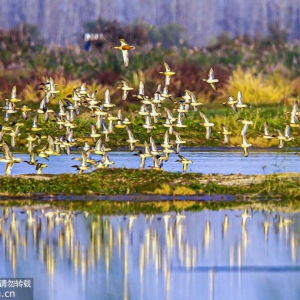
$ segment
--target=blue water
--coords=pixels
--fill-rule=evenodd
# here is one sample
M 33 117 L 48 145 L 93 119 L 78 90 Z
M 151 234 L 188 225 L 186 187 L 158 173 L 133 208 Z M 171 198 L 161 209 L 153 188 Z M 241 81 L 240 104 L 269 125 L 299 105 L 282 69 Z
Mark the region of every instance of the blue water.
M 242 151 L 229 152 L 227 151 L 213 151 L 207 152 L 185 151 L 180 154 L 194 162 L 188 166 L 187 172 L 193 172 L 209 174 L 213 173 L 228 174 L 234 173 L 247 174 L 269 174 L 279 172 L 300 172 L 300 157 L 295 155 L 294 152 L 250 152 L 249 157 L 244 157 Z M 48 161 L 42 158 L 36 157 L 40 162 L 48 164 L 48 167 L 43 170 L 43 174 L 75 173 L 76 169 L 71 166 L 80 164 L 80 162 L 71 159 L 74 157 L 80 157 L 81 153 L 76 153 L 69 156 L 64 154 L 60 156 L 51 156 Z M 116 163 L 110 167 L 123 168 L 139 168 L 140 159 L 131 152 L 110 152 L 109 155 L 111 160 Z M 175 172 L 182 172 L 182 167 L 181 163 L 177 162 L 178 156 L 174 154 L 171 154 L 168 162 L 164 162 L 162 169 L 166 171 Z M 35 173 L 35 167 L 22 162 L 13 166 L 12 175 L 17 174 L 22 174 Z M 151 168 L 153 164 L 152 158 L 147 158 L 145 168 Z M 29 154 L 15 154 L 16 157 L 20 157 L 24 160 L 29 160 Z M 5 164 L 0 162 L 0 174 L 4 172 Z M 102 158 L 98 155 L 92 155 L 93 159 L 98 160 Z
M 234 210 L 191 212 L 183 212 L 180 220 L 174 213 L 129 215 L 97 216 L 81 212 L 69 221 L 45 218 L 40 208 L 35 207 L 35 221 L 28 224 L 25 208 L 0 208 L 1 225 L 0 230 L 0 278 L 21 277 L 34 278 L 34 299 L 44 300 L 79 299 L 150 299 L 238 299 L 244 300 L 263 299 L 299 299 L 300 289 L 300 261 L 299 256 L 300 234 L 300 214 L 264 210 L 248 211 L 252 216 L 242 225 L 241 210 Z M 224 216 L 228 214 L 229 224 L 227 229 L 223 227 Z M 292 223 L 283 224 L 279 218 L 292 220 Z M 267 221 L 269 225 L 267 231 L 263 224 Z M 12 210 L 17 218 L 13 223 Z

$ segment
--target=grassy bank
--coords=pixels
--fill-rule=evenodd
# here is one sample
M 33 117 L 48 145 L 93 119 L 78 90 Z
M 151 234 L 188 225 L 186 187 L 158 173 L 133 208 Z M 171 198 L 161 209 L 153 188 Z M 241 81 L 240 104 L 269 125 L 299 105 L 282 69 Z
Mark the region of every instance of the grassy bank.
M 185 174 L 151 170 L 121 169 L 101 169 L 90 173 L 79 175 L 72 174 L 50 175 L 22 175 L 11 177 L 0 177 L 0 193 L 6 197 L 15 196 L 30 197 L 39 193 L 48 195 L 49 197 L 61 194 L 68 195 L 86 195 L 86 198 L 93 195 L 128 195 L 137 194 L 158 195 L 181 196 L 189 196 L 194 199 L 202 195 L 233 195 L 236 200 L 251 199 L 251 200 L 260 199 L 275 199 L 285 201 L 296 200 L 300 200 L 300 192 L 299 188 L 300 180 L 300 174 L 296 173 L 287 173 L 268 175 L 219 175 L 217 174 L 207 175 L 195 173 L 189 173 Z

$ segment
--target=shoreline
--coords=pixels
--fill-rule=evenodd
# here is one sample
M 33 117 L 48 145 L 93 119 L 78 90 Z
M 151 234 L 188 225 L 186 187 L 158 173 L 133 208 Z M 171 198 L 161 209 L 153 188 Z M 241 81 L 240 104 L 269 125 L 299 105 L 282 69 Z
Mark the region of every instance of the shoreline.
M 95 201 L 136 201 L 140 202 L 181 200 L 202 201 L 234 201 L 246 198 L 275 199 L 287 199 L 292 198 L 300 200 L 300 173 L 292 172 L 253 175 L 233 174 L 226 175 L 216 174 L 186 173 L 186 174 L 162 171 L 116 168 L 111 169 L 102 169 L 80 175 L 67 173 L 59 174 L 25 174 L 6 176 L 0 176 L 0 200 L 13 199 L 37 199 L 49 201 L 58 200 L 78 200 L 89 199 Z

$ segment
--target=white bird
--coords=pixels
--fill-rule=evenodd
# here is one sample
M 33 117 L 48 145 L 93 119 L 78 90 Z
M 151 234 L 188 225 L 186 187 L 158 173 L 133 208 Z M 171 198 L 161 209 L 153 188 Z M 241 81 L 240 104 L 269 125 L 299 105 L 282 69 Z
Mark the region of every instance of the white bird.
M 126 126 L 126 130 L 128 134 L 128 139 L 125 141 L 128 142 L 130 145 L 130 151 L 134 151 L 135 147 L 135 145 L 139 140 L 138 141 L 135 137 L 134 139 L 134 136 L 131 130 L 128 126 Z
M 111 108 L 115 106 L 115 104 L 112 104 L 111 101 L 109 89 L 106 89 L 105 92 L 104 104 L 102 105 L 106 108 Z
M 183 172 L 186 172 L 187 170 L 188 164 L 194 163 L 193 162 L 193 161 L 186 158 L 181 155 L 179 155 L 177 156 L 181 159 L 175 161 L 178 162 L 182 163 L 183 167 Z
M 222 131 L 221 132 L 221 133 L 224 137 L 224 144 L 228 144 L 229 142 L 229 135 L 233 133 L 232 132 L 228 130 L 224 124 L 221 124 Z
M 206 129 L 206 139 L 209 139 L 211 135 L 211 132 L 212 128 L 215 124 L 209 121 L 208 117 L 201 111 L 200 112 L 200 116 L 204 119 L 204 123 L 200 124 L 203 125 Z
M 129 86 L 125 80 L 123 80 L 121 81 L 122 85 L 118 88 L 123 90 L 122 100 L 126 100 L 128 95 L 128 92 L 131 90 L 133 90 L 133 88 Z
M 214 71 L 212 67 L 209 71 L 208 77 L 209 78 L 205 79 L 202 80 L 210 84 L 213 89 L 215 90 L 217 89 L 215 85 L 215 83 L 219 82 L 219 80 L 214 77 Z
M 166 62 L 164 62 L 165 70 L 164 72 L 159 72 L 160 74 L 164 74 L 165 76 L 165 84 L 166 86 L 170 85 L 170 80 L 171 76 L 172 76 L 176 73 L 172 71 L 171 70 L 169 66 Z
M 248 149 L 248 148 L 252 146 L 252 144 L 248 143 L 247 139 L 245 135 L 243 135 L 242 138 L 242 142 L 241 146 L 243 149 L 245 158 L 246 156 L 247 158 L 249 154 Z
M 240 92 L 239 90 L 238 93 L 236 107 L 239 108 L 246 108 L 247 106 L 247 105 L 243 103 L 242 94 L 241 90 Z
M 265 122 L 264 125 L 264 132 L 263 136 L 264 138 L 269 140 L 274 138 L 275 136 L 270 134 L 268 124 L 268 122 Z

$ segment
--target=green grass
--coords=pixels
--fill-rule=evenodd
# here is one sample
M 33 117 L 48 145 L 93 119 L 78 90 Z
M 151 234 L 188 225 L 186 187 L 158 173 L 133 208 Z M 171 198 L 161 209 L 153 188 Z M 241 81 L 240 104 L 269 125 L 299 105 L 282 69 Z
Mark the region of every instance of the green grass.
M 185 174 L 151 170 L 147 170 L 127 169 L 124 168 L 120 169 L 102 169 L 89 173 L 80 175 L 72 174 L 50 175 L 44 175 L 45 181 L 40 177 L 35 179 L 35 175 L 29 178 L 23 177 L 0 177 L 0 192 L 4 195 L 26 195 L 42 193 L 49 195 L 53 194 L 78 195 L 111 195 L 134 194 L 165 194 L 173 196 L 180 195 L 192 196 L 205 194 L 212 195 L 234 195 L 237 199 L 247 194 L 250 198 L 261 197 L 268 199 L 300 200 L 300 192 L 298 187 L 300 182 L 300 177 L 295 175 L 282 177 L 281 175 L 258 175 L 263 181 L 262 183 L 241 185 L 237 183 L 233 186 L 225 185 L 226 180 L 231 180 L 229 176 L 213 175 L 206 175 L 195 173 L 191 173 Z M 225 183 L 221 184 L 224 179 Z

